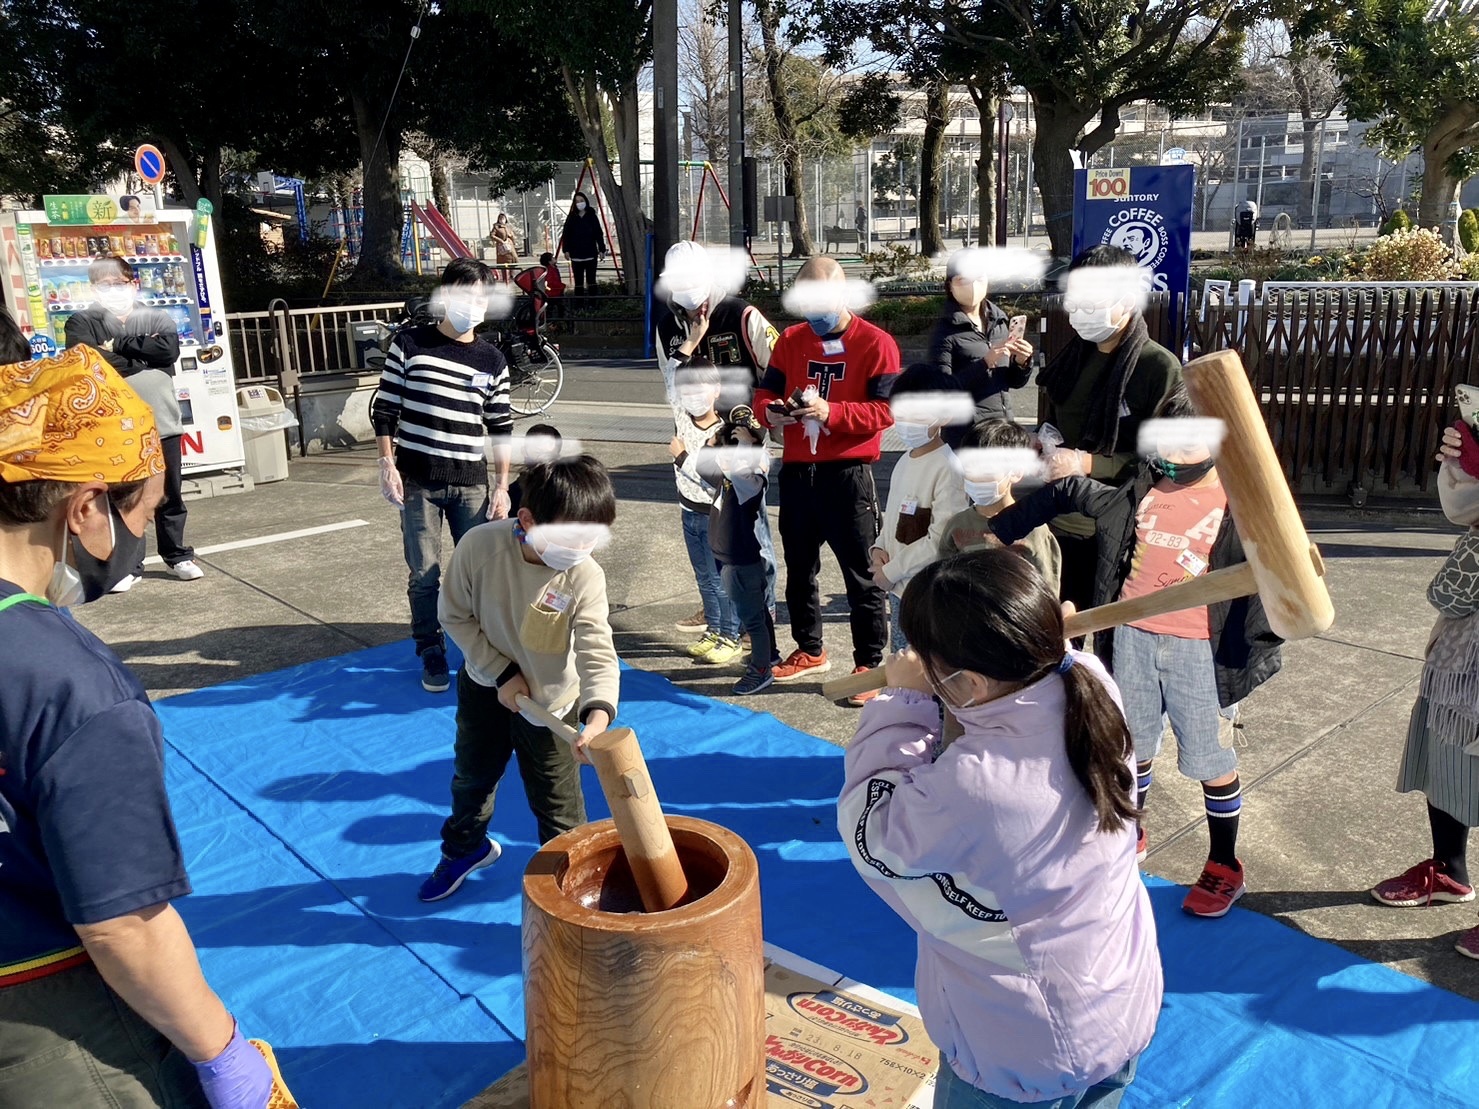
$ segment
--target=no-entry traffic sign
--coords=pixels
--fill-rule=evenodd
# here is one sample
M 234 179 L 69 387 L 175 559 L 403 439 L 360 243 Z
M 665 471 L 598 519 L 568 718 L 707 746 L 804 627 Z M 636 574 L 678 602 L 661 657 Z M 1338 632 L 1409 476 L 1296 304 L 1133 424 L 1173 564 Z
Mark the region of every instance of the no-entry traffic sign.
M 135 167 L 142 180 L 150 185 L 158 185 L 163 179 L 166 172 L 166 163 L 162 153 L 156 146 L 145 144 L 138 147 L 135 157 Z

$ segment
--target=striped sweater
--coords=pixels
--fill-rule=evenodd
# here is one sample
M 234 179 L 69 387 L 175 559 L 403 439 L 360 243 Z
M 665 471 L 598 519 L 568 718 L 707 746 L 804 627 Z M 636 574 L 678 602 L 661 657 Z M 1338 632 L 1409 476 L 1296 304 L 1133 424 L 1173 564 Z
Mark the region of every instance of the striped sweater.
M 417 480 L 466 485 L 484 485 L 488 479 L 483 437 L 510 437 L 512 429 L 508 368 L 496 345 L 479 340 L 466 344 L 443 334 L 435 325 L 401 331 L 390 347 L 371 415 L 376 435 L 395 439 L 397 468 L 403 475 Z

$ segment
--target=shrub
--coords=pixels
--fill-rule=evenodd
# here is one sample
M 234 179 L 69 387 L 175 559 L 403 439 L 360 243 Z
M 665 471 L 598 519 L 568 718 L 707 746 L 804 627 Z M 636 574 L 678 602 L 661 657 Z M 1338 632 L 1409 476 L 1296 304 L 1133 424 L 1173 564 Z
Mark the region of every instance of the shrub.
M 1464 251 L 1471 254 L 1479 250 L 1479 210 L 1469 209 L 1461 213 L 1458 223 L 1458 237 Z
M 916 252 L 907 244 L 895 243 L 884 247 L 880 251 L 864 254 L 862 259 L 867 269 L 866 278 L 871 281 L 904 277 L 923 278 L 933 275 L 934 269 L 931 259 Z
M 1479 282 L 1479 252 L 1468 254 L 1461 264 L 1464 280 Z
M 1436 231 L 1423 228 L 1396 232 L 1378 238 L 1366 254 L 1358 276 L 1365 280 L 1388 281 L 1437 281 L 1454 279 L 1460 275 L 1460 268 L 1453 258 L 1452 252 Z
M 1397 231 L 1404 231 L 1409 230 L 1413 227 L 1412 219 L 1404 209 L 1397 209 L 1380 225 L 1379 236 L 1383 237 L 1388 236 Z

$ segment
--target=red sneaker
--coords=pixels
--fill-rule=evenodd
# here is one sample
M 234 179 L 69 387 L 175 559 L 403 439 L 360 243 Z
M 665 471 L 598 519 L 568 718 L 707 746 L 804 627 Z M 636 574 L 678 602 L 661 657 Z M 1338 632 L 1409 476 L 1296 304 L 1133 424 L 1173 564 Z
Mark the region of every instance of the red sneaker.
M 1137 826 L 1137 849 L 1136 851 L 1137 863 L 1143 863 L 1147 855 L 1148 843 L 1148 838 L 1145 830 L 1143 826 Z
M 1466 931 L 1460 935 L 1455 945 L 1456 950 L 1461 954 L 1473 959 L 1479 959 L 1479 925 Z
M 1193 915 L 1206 918 L 1218 918 L 1226 915 L 1236 900 L 1245 892 L 1244 873 L 1240 862 L 1236 869 L 1208 860 L 1199 879 L 1189 891 L 1183 902 L 1183 910 Z
M 861 707 L 878 696 L 881 690 L 876 689 L 862 692 L 848 697 L 847 704 L 853 707 Z M 855 667 L 851 673 L 855 674 L 866 672 L 872 668 L 860 665 Z
M 1396 877 L 1383 881 L 1371 890 L 1372 897 L 1380 903 L 1394 907 L 1424 907 L 1436 901 L 1458 903 L 1472 901 L 1475 896 L 1473 888 L 1458 883 L 1444 873 L 1434 859 L 1426 859 Z
M 824 649 L 819 655 L 811 655 L 798 648 L 787 658 L 772 670 L 774 682 L 783 683 L 798 680 L 810 674 L 814 675 L 827 672 L 831 666 Z

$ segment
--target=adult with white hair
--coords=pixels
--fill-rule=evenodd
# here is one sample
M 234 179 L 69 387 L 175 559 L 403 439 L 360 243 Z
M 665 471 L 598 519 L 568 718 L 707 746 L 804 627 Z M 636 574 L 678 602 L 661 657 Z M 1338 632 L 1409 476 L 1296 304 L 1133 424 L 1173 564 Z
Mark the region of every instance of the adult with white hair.
M 1050 480 L 1076 475 L 1089 476 L 1107 484 L 1120 485 L 1135 473 L 1139 425 L 1153 414 L 1181 381 L 1181 363 L 1174 353 L 1150 339 L 1143 311 L 1146 300 L 1145 275 L 1128 251 L 1112 246 L 1096 246 L 1075 257 L 1064 279 L 1064 306 L 1076 337 L 1040 372 L 1038 380 L 1046 395 L 1046 421 L 1061 434 L 1063 448 L 1050 451 L 1046 460 Z M 1093 604 L 1096 553 L 1095 524 L 1090 518 L 1076 514 L 1057 517 L 1052 526 L 1062 552 L 1061 597 L 1083 609 Z

